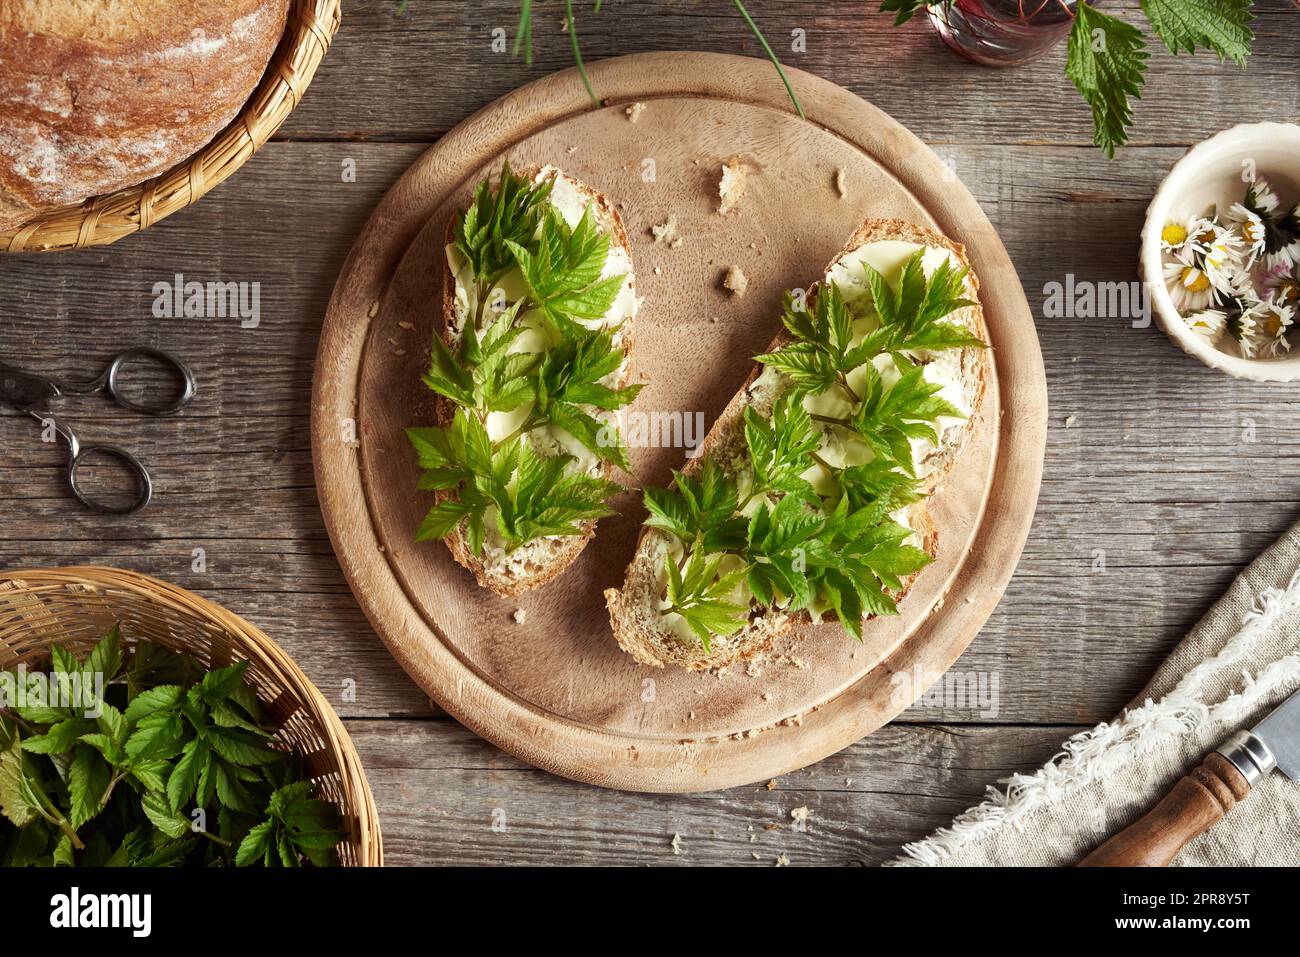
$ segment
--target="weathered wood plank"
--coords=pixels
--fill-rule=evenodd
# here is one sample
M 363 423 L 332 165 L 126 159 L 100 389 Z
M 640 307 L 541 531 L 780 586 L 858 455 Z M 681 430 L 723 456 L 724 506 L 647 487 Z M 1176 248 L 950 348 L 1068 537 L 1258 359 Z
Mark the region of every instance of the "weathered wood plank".
M 920 839 L 983 798 L 985 788 L 1013 771 L 1029 771 L 1047 761 L 1075 728 L 998 729 L 892 725 L 811 768 L 778 779 L 772 791 L 763 785 L 700 794 L 661 796 L 601 790 L 556 778 L 503 754 L 450 721 L 349 721 L 348 726 L 376 795 L 388 862 L 397 865 L 577 864 L 590 865 L 774 865 L 781 854 L 793 865 L 874 865 L 894 858 L 904 843 Z M 807 831 L 796 831 L 790 811 L 808 807 Z M 680 854 L 673 854 L 673 835 L 680 835 Z
M 573 65 L 559 5 L 538 4 L 534 30 L 536 55 L 532 69 L 506 52 L 493 52 L 493 30 L 513 36 L 518 0 L 412 0 L 400 18 L 392 0 L 344 3 L 343 28 L 304 102 L 279 133 L 284 138 L 428 140 L 491 100 L 530 80 Z M 923 16 L 900 29 L 866 0 L 752 0 L 747 5 L 784 62 L 837 82 L 886 110 L 929 142 L 1091 143 L 1090 111 L 1064 74 L 1064 43 L 1037 62 L 1007 72 L 982 68 L 955 57 L 942 45 Z M 1246 73 L 1211 56 L 1171 57 L 1150 33 L 1135 1 L 1107 3 L 1104 10 L 1146 30 L 1151 55 L 1148 86 L 1136 108 L 1135 143 L 1190 143 L 1234 122 L 1293 117 L 1300 113 L 1295 77 L 1299 60 L 1295 11 L 1283 2 L 1256 5 L 1256 50 Z M 704 50 L 752 56 L 763 54 L 730 4 L 722 0 L 639 2 L 609 2 L 598 16 L 579 12 L 578 30 L 587 60 L 650 50 Z M 793 51 L 794 30 L 803 30 L 807 52 Z M 1090 148 L 1088 161 L 1104 168 L 1105 158 Z

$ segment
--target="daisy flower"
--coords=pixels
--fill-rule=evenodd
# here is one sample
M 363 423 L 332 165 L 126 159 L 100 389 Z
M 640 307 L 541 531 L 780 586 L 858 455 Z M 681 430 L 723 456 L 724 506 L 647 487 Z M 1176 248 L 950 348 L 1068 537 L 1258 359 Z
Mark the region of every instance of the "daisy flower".
M 1300 269 L 1295 269 L 1284 266 L 1279 266 L 1270 270 L 1262 277 L 1261 284 L 1262 290 L 1267 297 L 1272 299 L 1279 304 L 1295 307 L 1300 305 Z
M 1277 212 L 1280 207 L 1280 202 L 1277 195 L 1263 177 L 1257 176 L 1252 183 L 1248 184 L 1245 197 L 1245 205 L 1255 211 L 1260 215 L 1271 215 Z
M 1203 253 L 1198 262 L 1215 288 L 1227 292 L 1235 291 L 1240 280 L 1239 276 L 1247 264 L 1244 259 L 1242 238 L 1232 229 L 1211 224 L 1209 228 L 1201 233 L 1198 241 L 1203 243 Z
M 1266 239 L 1264 262 L 1269 269 L 1281 266 L 1292 266 L 1300 264 L 1300 204 L 1283 216 L 1271 222 Z
M 1186 247 L 1191 246 L 1191 251 L 1200 251 L 1195 238 L 1212 224 L 1204 218 L 1191 216 L 1180 219 L 1175 219 L 1168 221 L 1160 233 L 1161 248 L 1166 251 L 1177 253 L 1188 251 Z
M 1256 323 L 1252 310 L 1229 312 L 1226 318 L 1225 327 L 1227 332 L 1238 344 L 1244 357 L 1249 358 L 1253 356 L 1253 347 Z
M 1190 328 L 1213 343 L 1221 337 L 1225 330 L 1228 315 L 1223 311 L 1212 309 L 1206 309 L 1186 316 L 1185 320 Z
M 1208 307 L 1211 303 L 1213 296 L 1213 284 L 1205 271 L 1180 258 L 1176 258 L 1164 266 L 1164 277 L 1175 306 L 1180 312 L 1199 311 Z
M 1283 351 L 1289 351 L 1290 343 L 1287 336 L 1294 322 L 1294 310 L 1291 306 L 1280 305 L 1271 299 L 1256 303 L 1251 311 L 1254 322 L 1249 339 L 1252 354 L 1273 358 Z
M 1226 215 L 1237 227 L 1244 245 L 1244 256 L 1247 266 L 1252 265 L 1265 253 L 1266 235 L 1266 228 L 1260 214 L 1242 204 L 1233 204 Z

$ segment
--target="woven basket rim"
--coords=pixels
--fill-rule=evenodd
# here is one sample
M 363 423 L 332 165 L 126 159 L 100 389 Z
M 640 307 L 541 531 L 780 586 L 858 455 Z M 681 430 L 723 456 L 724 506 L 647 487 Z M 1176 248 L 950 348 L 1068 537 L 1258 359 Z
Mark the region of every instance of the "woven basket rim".
M 110 244 L 139 231 L 193 204 L 240 169 L 271 138 L 297 106 L 328 51 L 341 22 L 341 0 L 290 0 L 285 30 L 255 90 L 232 121 L 201 150 L 166 171 L 140 183 L 76 203 L 42 211 L 16 227 L 0 231 L 0 253 L 48 252 Z
M 357 827 L 356 846 L 360 866 L 383 866 L 382 834 L 377 809 L 355 745 L 335 710 L 313 682 L 284 650 L 257 626 L 220 605 L 192 591 L 142 573 L 112 567 L 91 565 L 56 568 L 38 568 L 0 571 L 0 585 L 12 583 L 21 590 L 76 585 L 95 591 L 106 589 L 129 592 L 168 609 L 198 619 L 223 631 L 243 653 L 257 652 L 259 668 L 270 671 L 289 688 L 319 728 L 352 806 L 345 809 L 355 814 Z

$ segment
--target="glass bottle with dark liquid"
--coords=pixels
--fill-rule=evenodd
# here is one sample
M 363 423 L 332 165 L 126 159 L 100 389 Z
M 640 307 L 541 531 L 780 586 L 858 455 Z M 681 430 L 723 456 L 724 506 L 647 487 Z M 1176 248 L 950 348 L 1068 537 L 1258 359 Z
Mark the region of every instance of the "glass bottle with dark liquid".
M 1011 66 L 1026 63 L 1046 53 L 1070 32 L 1074 21 L 1076 0 L 951 0 L 951 3 L 929 6 L 928 14 L 936 30 L 947 45 L 972 61 L 989 66 Z

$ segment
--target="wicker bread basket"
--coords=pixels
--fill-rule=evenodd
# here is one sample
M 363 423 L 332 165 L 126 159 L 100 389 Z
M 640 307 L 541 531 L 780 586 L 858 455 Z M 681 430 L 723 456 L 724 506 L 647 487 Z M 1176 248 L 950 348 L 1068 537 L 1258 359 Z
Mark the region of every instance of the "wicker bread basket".
M 380 827 L 374 802 L 353 743 L 335 712 L 298 666 L 258 628 L 198 595 L 144 575 L 114 569 L 89 567 L 0 573 L 0 670 L 46 656 L 48 646 L 58 643 L 83 656 L 114 623 L 121 624 L 124 642 L 144 639 L 192 656 L 209 668 L 247 660 L 247 678 L 279 728 L 275 739 L 300 754 L 322 799 L 333 801 L 340 809 L 347 837 L 337 850 L 344 866 L 382 866 L 383 857 Z
M 19 226 L 0 233 L 0 251 L 14 252 L 53 251 L 109 244 L 141 230 L 191 204 L 231 176 L 264 145 L 296 107 L 329 48 L 341 20 L 341 0 L 291 0 L 285 33 L 255 91 L 230 125 L 194 156 L 168 171 L 141 184 L 91 198 L 79 204 L 48 210 Z

